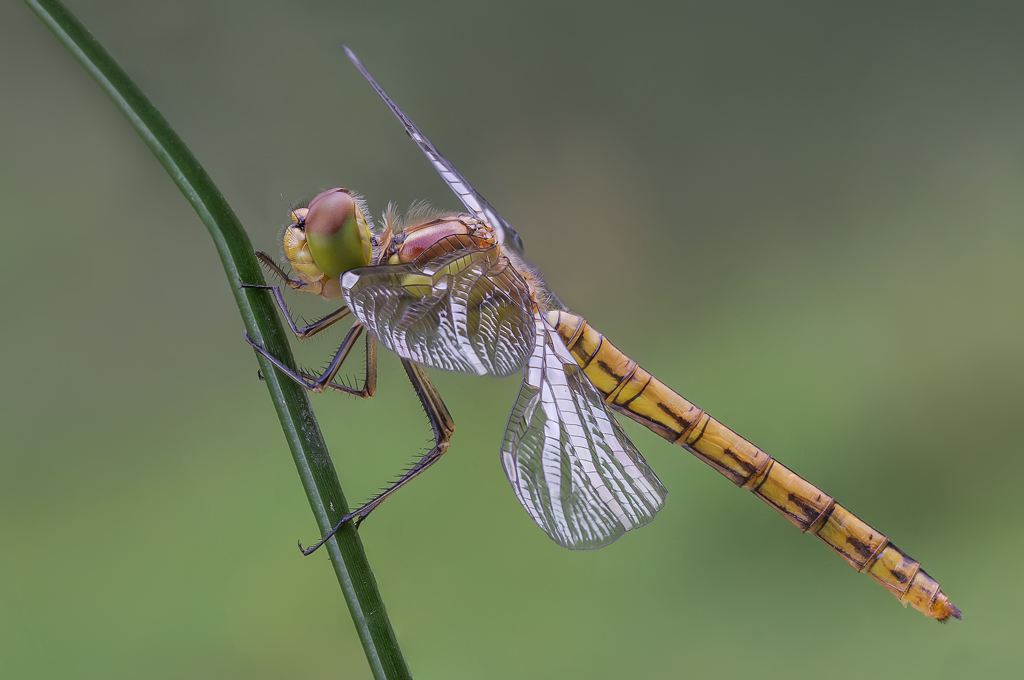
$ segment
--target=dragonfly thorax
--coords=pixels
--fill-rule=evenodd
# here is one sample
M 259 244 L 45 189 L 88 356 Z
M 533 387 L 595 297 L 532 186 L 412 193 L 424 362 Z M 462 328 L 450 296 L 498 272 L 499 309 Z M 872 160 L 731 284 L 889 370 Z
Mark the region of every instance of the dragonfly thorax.
M 287 227 L 283 236 L 284 253 L 299 278 L 309 286 L 309 290 L 329 299 L 340 297 L 339 277 L 347 271 L 370 264 L 372 257 L 372 237 L 361 201 L 343 188 L 335 188 L 323 192 L 316 196 L 307 207 L 292 210 L 290 214 L 291 222 Z
M 380 262 L 391 264 L 408 263 L 455 249 L 489 247 L 495 243 L 494 231 L 482 221 L 465 213 L 442 215 L 405 228 L 401 231 L 383 239 L 386 243 L 385 250 L 379 256 Z

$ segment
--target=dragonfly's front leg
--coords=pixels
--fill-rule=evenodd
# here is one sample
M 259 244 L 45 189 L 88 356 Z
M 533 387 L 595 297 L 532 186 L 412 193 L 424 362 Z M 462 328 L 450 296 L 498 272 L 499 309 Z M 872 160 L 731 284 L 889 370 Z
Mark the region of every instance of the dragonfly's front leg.
M 370 334 L 366 335 L 365 351 L 366 359 L 366 372 L 362 388 L 358 389 L 334 382 L 335 377 L 365 328 L 362 324 L 357 323 L 350 330 L 325 370 L 320 376 L 313 376 L 304 372 L 296 371 L 249 338 L 246 331 L 245 339 L 256 351 L 262 355 L 286 376 L 315 393 L 320 393 L 329 388 L 362 398 L 370 398 L 376 391 L 376 342 Z
M 278 306 L 287 321 L 292 332 L 300 339 L 306 339 L 328 328 L 348 316 L 351 312 L 345 305 L 310 324 L 301 327 L 297 325 L 288 308 L 279 287 L 267 285 L 243 283 L 239 286 L 246 288 L 272 291 Z M 255 251 L 257 256 L 275 275 L 283 280 L 293 289 L 300 290 L 306 288 L 307 284 L 299 280 L 289 278 L 285 272 L 268 256 L 260 251 Z
M 425 411 L 433 431 L 435 446 L 402 474 L 400 478 L 381 493 L 359 508 L 343 517 L 330 532 L 310 548 L 304 549 L 300 546 L 304 555 L 308 555 L 315 551 L 341 528 L 346 522 L 353 521 L 357 527 L 369 514 L 396 491 L 436 462 L 446 451 L 455 428 L 455 424 L 440 395 L 429 379 L 423 367 L 408 360 L 402 359 L 403 365 Z
M 275 275 L 282 280 L 291 288 L 295 290 L 299 290 L 307 287 L 307 284 L 302 280 L 290 278 L 284 270 L 280 267 L 276 261 L 264 252 L 256 250 L 254 253 L 259 260 Z
M 352 313 L 346 305 L 305 326 L 298 326 L 287 307 L 280 289 L 276 286 L 241 283 L 242 288 L 269 290 L 273 292 L 277 304 L 295 336 L 300 339 L 306 339 L 328 328 Z

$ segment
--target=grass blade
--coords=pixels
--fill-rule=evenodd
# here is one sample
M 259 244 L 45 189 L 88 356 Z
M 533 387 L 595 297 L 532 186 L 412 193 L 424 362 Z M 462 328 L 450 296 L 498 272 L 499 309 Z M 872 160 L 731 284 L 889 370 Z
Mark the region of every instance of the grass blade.
M 196 211 L 212 236 L 241 316 L 250 337 L 290 364 L 294 364 L 288 340 L 268 291 L 240 289 L 239 282 L 265 283 L 250 242 L 238 219 L 207 173 L 157 110 L 122 69 L 65 6 L 56 0 L 25 0 L 30 7 L 99 84 L 140 135 Z M 263 357 L 258 358 L 307 497 L 321 532 L 326 533 L 349 509 L 304 389 L 279 375 Z M 410 677 L 357 532 L 349 524 L 325 544 L 375 678 L 390 679 Z M 239 336 L 239 351 L 246 351 Z

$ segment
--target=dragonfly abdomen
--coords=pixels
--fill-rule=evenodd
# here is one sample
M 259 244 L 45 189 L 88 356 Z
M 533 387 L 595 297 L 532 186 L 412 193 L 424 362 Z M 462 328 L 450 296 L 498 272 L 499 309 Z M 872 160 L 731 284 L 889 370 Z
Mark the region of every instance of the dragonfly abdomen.
M 738 485 L 749 490 L 776 510 L 802 531 L 814 534 L 859 572 L 866 572 L 905 604 L 909 604 L 930 617 L 943 621 L 952 616 L 960 619 L 960 612 L 942 592 L 939 584 L 920 568 L 920 564 L 890 542 L 886 536 L 858 518 L 832 498 L 681 396 L 626 356 L 581 317 L 562 311 L 551 311 L 546 318 L 557 330 L 576 361 L 612 407 L 668 440 L 685 448 Z

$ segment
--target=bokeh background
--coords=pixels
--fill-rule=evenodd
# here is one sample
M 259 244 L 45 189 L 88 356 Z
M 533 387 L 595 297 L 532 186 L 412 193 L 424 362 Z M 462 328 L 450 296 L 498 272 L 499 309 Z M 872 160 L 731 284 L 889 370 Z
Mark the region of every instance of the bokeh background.
M 920 615 L 687 454 L 630 423 L 626 427 L 671 492 L 657 521 L 602 551 L 570 553 L 551 543 L 518 506 L 498 463 L 498 446 L 517 381 L 435 376 L 459 427 L 447 458 L 375 513 L 360 531 L 411 670 L 419 678 L 822 677 L 1020 677 L 1023 586 L 1021 405 L 1024 401 L 1024 8 L 1018 3 L 505 2 L 75 2 L 69 4 L 151 97 L 219 184 L 257 245 L 274 253 L 287 204 L 339 183 L 364 193 L 375 212 L 424 197 L 445 208 L 460 207 L 339 48 L 345 40 L 409 114 L 521 233 L 529 256 L 565 301 L 666 382 L 833 495 L 921 561 L 963 610 L 966 621 L 942 627 Z M 0 676 L 15 678 L 367 678 L 369 673 L 325 553 L 303 560 L 294 545 L 318 534 L 208 234 L 156 161 L 92 81 L 24 5 L 0 5 L 0 221 Z M 396 358 L 385 355 L 377 397 L 365 403 L 330 394 L 313 400 L 350 502 L 363 500 L 425 447 L 430 432 Z M 340 340 L 341 331 L 302 350 L 318 366 Z M 327 309 L 312 298 L 295 304 L 308 317 Z

